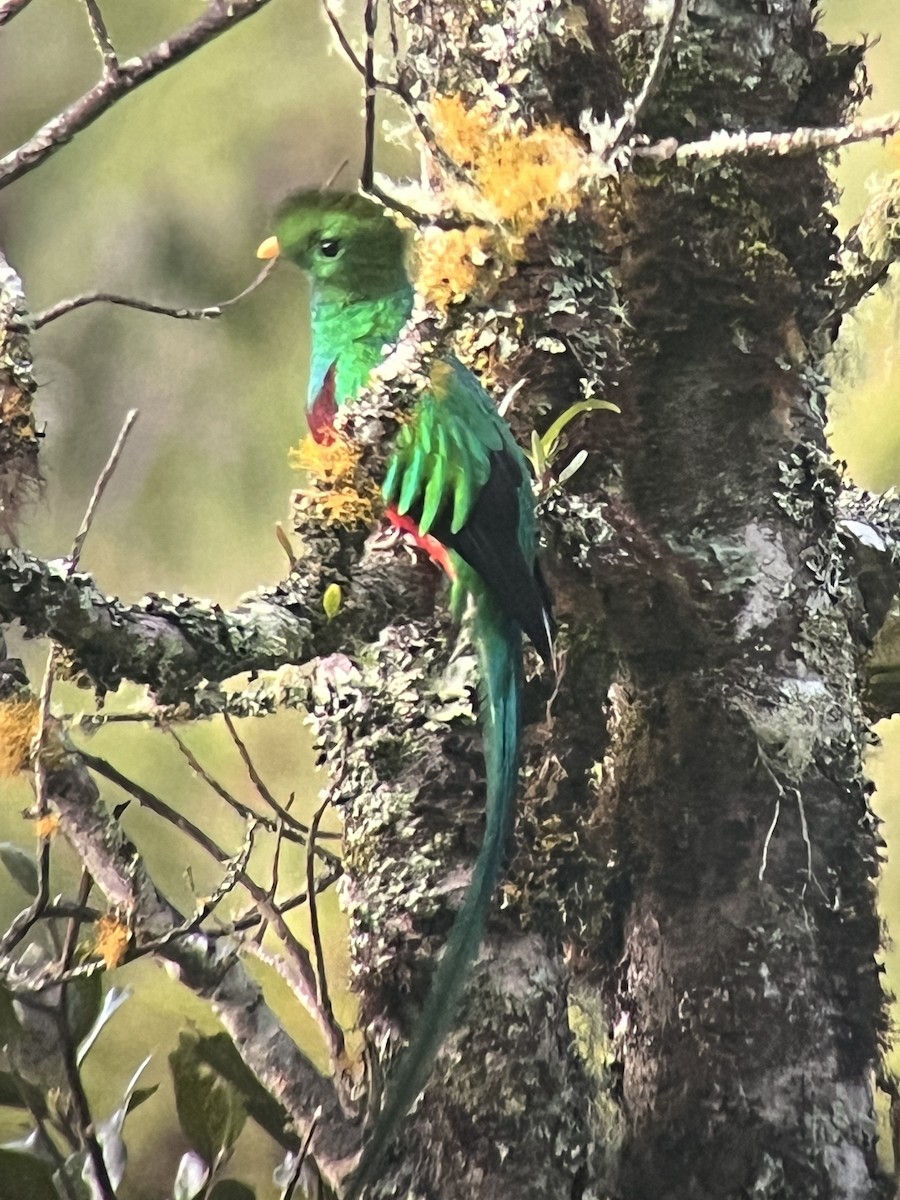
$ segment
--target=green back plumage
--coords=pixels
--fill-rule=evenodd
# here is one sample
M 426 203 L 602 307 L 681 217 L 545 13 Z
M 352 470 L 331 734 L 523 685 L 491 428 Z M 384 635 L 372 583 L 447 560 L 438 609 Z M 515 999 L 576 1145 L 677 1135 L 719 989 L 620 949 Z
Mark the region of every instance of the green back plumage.
M 493 894 L 502 870 L 514 822 L 520 728 L 522 627 L 549 658 L 549 623 L 543 596 L 535 575 L 536 529 L 527 463 L 505 422 L 475 376 L 450 357 L 433 367 L 430 386 L 399 434 L 383 485 L 385 501 L 453 551 L 455 604 L 471 594 L 475 601 L 474 630 L 479 653 L 487 783 L 486 830 L 469 888 L 448 939 L 412 1039 L 390 1077 L 384 1104 L 347 1191 L 347 1200 L 357 1197 L 373 1177 L 400 1123 L 427 1081 L 442 1041 L 452 1027 L 469 972 L 477 956 Z M 312 282 L 313 359 L 309 391 L 311 411 L 330 379 L 337 406 L 353 402 L 389 342 L 395 341 L 412 308 L 412 291 L 405 271 L 405 237 L 378 206 L 360 197 L 328 192 L 304 192 L 289 198 L 279 211 L 275 228 L 282 253 L 308 273 Z

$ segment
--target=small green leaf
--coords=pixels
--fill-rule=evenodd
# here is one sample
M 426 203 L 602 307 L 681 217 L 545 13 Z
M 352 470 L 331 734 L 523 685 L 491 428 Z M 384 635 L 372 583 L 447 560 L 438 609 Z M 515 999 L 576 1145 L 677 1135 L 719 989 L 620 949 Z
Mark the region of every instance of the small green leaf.
M 15 1197 L 30 1200 L 59 1200 L 59 1196 L 53 1183 L 52 1170 L 47 1164 L 30 1155 L 7 1149 L 0 1149 L 0 1183 L 3 1187 L 0 1195 L 11 1198 Z
M 173 1189 L 173 1200 L 194 1200 L 201 1192 L 209 1176 L 210 1168 L 195 1151 L 189 1151 L 184 1154 L 179 1162 Z
M 88 976 L 80 977 L 70 982 L 66 989 L 66 1015 L 68 1028 L 73 1042 L 78 1046 L 88 1036 L 103 1010 L 103 980 L 100 972 L 96 972 Z
M 247 1185 L 237 1180 L 231 1179 L 225 1179 L 216 1182 L 209 1194 L 209 1200 L 255 1200 L 255 1192 Z
M 541 438 L 542 448 L 547 459 L 552 458 L 556 448 L 556 444 L 567 426 L 582 413 L 604 409 L 619 413 L 620 409 L 613 403 L 602 400 L 582 400 L 568 407 L 553 423 Z
M 10 842 L 1 842 L 0 847 L 0 860 L 13 880 L 30 896 L 36 896 L 39 889 L 38 871 L 33 853 L 28 852 Z
M 244 1062 L 228 1034 L 221 1032 L 208 1037 L 199 1038 L 197 1042 L 197 1053 L 201 1060 L 238 1090 L 248 1114 L 269 1136 L 287 1151 L 298 1151 L 301 1141 L 293 1130 L 289 1116 L 285 1110 L 259 1082 L 257 1078 Z
M 156 1084 L 143 1088 L 135 1089 L 128 1101 L 126 1111 L 127 1115 L 133 1112 L 158 1091 L 160 1085 Z
M 565 482 L 574 476 L 584 463 L 588 456 L 587 451 L 583 449 L 577 452 L 577 453 L 557 477 L 557 482 L 561 484 Z
M 79 1067 L 105 1025 L 114 1014 L 132 995 L 132 989 L 125 988 L 110 987 L 103 998 L 101 1008 L 85 1034 L 79 1040 L 77 1060 Z M 102 975 L 98 972 L 89 979 L 96 979 L 102 993 Z
M 531 438 L 531 458 L 536 477 L 540 479 L 543 475 L 546 464 L 546 457 L 542 440 L 536 431 L 532 429 Z
M 325 590 L 322 603 L 326 616 L 331 620 L 336 616 L 342 605 L 342 589 L 337 583 L 331 583 Z
M 198 1049 L 199 1038 L 194 1034 L 182 1033 L 176 1050 L 170 1054 L 169 1061 L 173 1077 L 177 1112 L 180 1126 L 189 1143 L 208 1164 L 214 1165 L 222 1153 L 230 1149 L 237 1139 L 246 1121 L 246 1110 L 237 1089 L 220 1077 L 201 1061 Z

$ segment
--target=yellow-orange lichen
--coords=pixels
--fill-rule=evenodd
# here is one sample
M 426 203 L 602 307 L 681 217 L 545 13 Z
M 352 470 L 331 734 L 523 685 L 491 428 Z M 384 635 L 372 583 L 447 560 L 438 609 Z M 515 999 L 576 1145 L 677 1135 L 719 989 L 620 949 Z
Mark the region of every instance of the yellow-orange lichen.
M 360 459 L 360 451 L 348 439 L 335 434 L 330 442 L 326 443 L 317 442 L 310 436 L 305 437 L 296 448 L 292 448 L 289 453 L 291 465 L 296 469 L 305 471 L 318 480 L 332 483 L 354 478 Z
M 114 969 L 124 961 L 132 935 L 129 927 L 116 916 L 108 913 L 98 920 L 95 927 L 92 953 L 103 959 L 108 969 Z
M 0 777 L 12 777 L 28 767 L 30 758 L 31 747 L 38 730 L 40 712 L 38 702 L 32 698 L 11 698 L 0 703 Z
M 523 120 L 494 111 L 485 100 L 468 107 L 460 96 L 445 96 L 436 98 L 431 107 L 432 121 L 440 142 L 450 156 L 467 171 L 481 196 L 493 211 L 496 219 L 521 239 L 534 232 L 552 211 L 566 213 L 574 210 L 582 198 L 579 183 L 585 164 L 585 154 L 574 133 L 558 123 L 528 128 Z
M 452 304 L 460 302 L 475 290 L 480 271 L 491 254 L 491 236 L 486 229 L 474 225 L 464 229 L 443 230 L 432 226 L 425 230 L 416 245 L 416 283 L 418 291 L 443 312 Z
M 333 489 L 299 489 L 294 495 L 295 506 L 304 519 L 339 525 L 345 528 L 374 524 L 377 513 L 376 494 L 367 495 L 353 487 L 347 486 Z
M 375 485 L 358 479 L 358 468 L 361 455 L 359 449 L 344 437 L 336 435 L 328 444 L 319 443 L 310 437 L 305 438 L 290 454 L 292 466 L 307 473 L 311 478 L 311 486 L 299 488 L 294 495 L 295 505 L 304 518 L 329 524 L 337 524 L 347 528 L 375 523 L 378 495 Z
M 49 812 L 35 820 L 34 825 L 36 836 L 40 839 L 51 839 L 59 832 L 60 824 L 59 814 L 54 812 Z

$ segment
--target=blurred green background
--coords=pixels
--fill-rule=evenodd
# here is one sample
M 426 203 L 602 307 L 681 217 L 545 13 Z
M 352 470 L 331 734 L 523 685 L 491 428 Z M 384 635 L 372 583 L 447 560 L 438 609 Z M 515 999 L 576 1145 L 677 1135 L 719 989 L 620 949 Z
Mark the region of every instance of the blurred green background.
M 42 463 L 48 486 L 20 532 L 27 548 L 52 557 L 67 553 L 92 487 L 129 407 L 138 407 L 140 418 L 93 527 L 82 562 L 108 591 L 133 600 L 149 589 L 210 596 L 228 606 L 244 591 L 282 577 L 286 562 L 272 528 L 288 516 L 292 478 L 287 452 L 303 433 L 302 402 L 305 392 L 304 287 L 298 273 L 279 269 L 264 288 L 214 322 L 190 323 L 99 305 L 67 316 L 34 335 L 39 418 L 47 424 Z M 244 287 L 256 273 L 255 247 L 268 232 L 271 207 L 292 187 L 320 185 L 346 157 L 350 185 L 363 152 L 359 80 L 337 51 L 314 0 L 274 0 L 261 13 L 127 98 L 40 168 L 0 194 L 0 244 L 22 276 L 33 312 L 71 294 L 97 288 L 175 304 L 205 305 L 226 299 Z M 105 1116 L 144 1053 L 155 1055 L 143 1081 L 163 1084 L 125 1128 L 132 1158 L 122 1200 L 166 1197 L 184 1142 L 175 1123 L 165 1059 L 185 1021 L 214 1029 L 210 1014 L 152 964 L 120 969 L 114 982 L 137 993 L 106 1029 L 89 1061 L 88 1083 L 98 1116 Z M 874 489 L 900 483 L 900 422 L 896 421 L 898 314 L 894 294 L 885 290 L 845 325 L 840 381 L 833 402 L 833 444 L 858 482 Z M 6 152 L 96 80 L 99 62 L 78 0 L 35 0 L 0 35 L 0 153 Z M 240 844 L 241 828 L 193 775 L 167 736 L 139 727 L 118 727 L 95 736 L 90 746 L 198 821 L 232 851 Z M 900 9 L 894 0 L 834 0 L 823 9 L 822 26 L 837 41 L 883 35 L 867 56 L 874 93 L 865 112 L 900 108 Z M 282 802 L 294 791 L 300 816 L 316 807 L 319 786 L 299 713 L 240 725 L 262 773 Z M 220 877 L 202 856 L 132 804 L 125 826 L 172 900 L 186 909 Z M 104 0 L 103 10 L 121 58 L 142 51 L 192 20 L 203 8 L 186 0 Z M 834 172 L 844 193 L 838 216 L 845 231 L 866 204 L 868 181 L 900 168 L 898 151 L 878 145 L 849 149 Z M 252 787 L 223 730 L 212 724 L 189 729 L 186 738 L 203 762 L 244 800 L 253 800 Z M 900 729 L 886 723 L 870 764 L 892 845 Z M 277 1195 L 269 1176 L 279 1156 L 265 1138 L 243 1136 L 230 1173 L 254 1185 L 260 1198 Z M 0 805 L 0 838 L 29 846 L 30 829 L 20 818 L 31 794 L 23 783 L 5 784 Z M 317 1051 L 309 1024 L 276 979 L 266 978 L 272 1001 L 292 1031 Z M 336 899 L 324 902 L 333 978 L 346 977 L 346 955 Z M 392 175 L 416 169 L 410 150 L 394 143 L 380 145 L 378 165 Z M 881 889 L 885 915 L 900 921 L 900 875 L 889 860 Z M 71 889 L 77 881 L 77 863 L 58 845 L 53 887 Z M 0 924 L 4 928 L 25 897 L 0 879 Z M 86 694 L 62 686 L 58 702 L 71 711 L 90 705 Z M 46 649 L 27 643 L 21 647 L 37 680 Z M 302 862 L 288 857 L 282 878 L 299 883 Z M 347 29 L 360 45 L 361 16 L 348 8 Z M 887 951 L 888 987 L 895 978 L 895 957 Z M 126 708 L 138 695 L 127 690 L 118 703 Z M 0 1139 L 22 1127 L 6 1122 Z

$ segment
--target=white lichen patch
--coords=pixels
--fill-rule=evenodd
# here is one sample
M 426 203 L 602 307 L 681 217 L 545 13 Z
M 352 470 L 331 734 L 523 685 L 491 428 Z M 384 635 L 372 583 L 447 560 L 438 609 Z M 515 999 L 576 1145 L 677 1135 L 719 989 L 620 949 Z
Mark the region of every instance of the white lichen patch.
M 810 768 L 819 750 L 829 745 L 842 734 L 844 726 L 844 716 L 821 678 L 812 675 L 805 678 L 783 678 L 775 691 L 776 702 L 772 703 L 771 693 L 764 699 L 745 691 L 730 702 L 748 721 L 756 738 L 763 759 L 772 769 L 793 782 L 799 783 Z
M 740 557 L 745 600 L 735 623 L 737 638 L 745 638 L 757 629 L 769 627 L 775 620 L 778 608 L 790 590 L 793 571 L 780 531 L 762 523 L 754 522 L 744 527 L 742 553 Z

